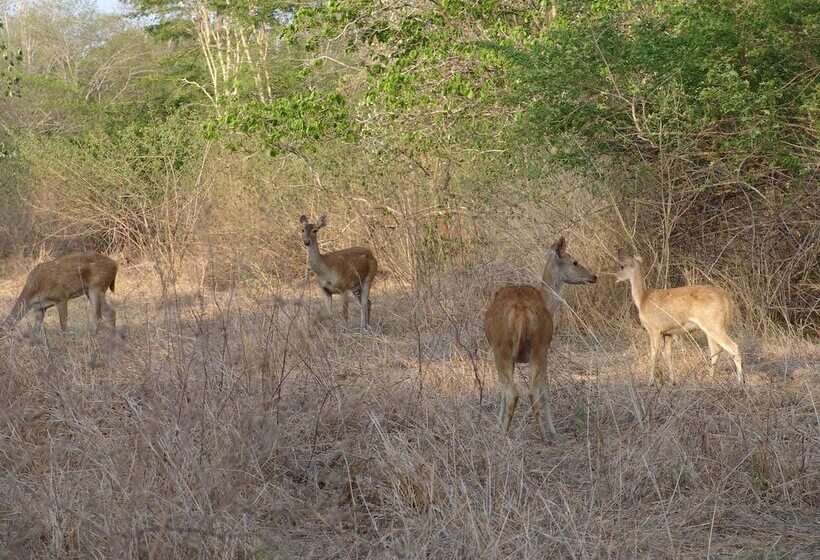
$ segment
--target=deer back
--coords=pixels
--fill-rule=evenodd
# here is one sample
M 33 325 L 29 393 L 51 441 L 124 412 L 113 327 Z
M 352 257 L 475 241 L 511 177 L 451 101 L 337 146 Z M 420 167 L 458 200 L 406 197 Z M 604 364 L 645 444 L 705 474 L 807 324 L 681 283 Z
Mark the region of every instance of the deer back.
M 371 250 L 365 247 L 353 247 L 321 255 L 322 259 L 327 266 L 332 277 L 328 280 L 340 291 L 358 289 L 364 282 L 371 282 L 377 273 L 378 267 L 377 261 Z
M 110 287 L 113 291 L 117 270 L 117 264 L 111 259 L 97 252 L 90 251 L 82 253 L 71 254 L 61 258 L 35 266 L 29 274 L 20 297 L 27 301 L 36 298 L 57 302 L 64 301 L 80 296 L 90 288 L 96 288 L 104 291 Z
M 726 291 L 718 287 L 698 285 L 691 285 L 665 290 L 650 291 L 640 309 L 641 320 L 656 326 L 664 332 L 673 332 L 677 330 L 689 330 L 694 327 L 696 323 L 709 325 L 717 323 L 725 327 L 731 322 L 733 304 L 730 296 Z

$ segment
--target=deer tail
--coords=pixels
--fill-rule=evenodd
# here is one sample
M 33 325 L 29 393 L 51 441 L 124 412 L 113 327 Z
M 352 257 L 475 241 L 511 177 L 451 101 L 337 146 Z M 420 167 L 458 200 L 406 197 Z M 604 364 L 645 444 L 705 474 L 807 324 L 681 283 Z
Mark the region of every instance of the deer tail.
M 511 328 L 513 344 L 512 349 L 515 357 L 522 352 L 523 346 L 533 327 L 534 318 L 531 310 L 525 308 L 523 309 L 514 307 L 508 311 L 508 324 Z

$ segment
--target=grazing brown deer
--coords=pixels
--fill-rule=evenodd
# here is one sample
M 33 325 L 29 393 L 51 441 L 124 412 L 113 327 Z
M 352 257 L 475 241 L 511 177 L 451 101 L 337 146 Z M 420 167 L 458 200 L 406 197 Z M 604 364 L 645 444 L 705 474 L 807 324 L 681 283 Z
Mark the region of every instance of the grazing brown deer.
M 711 374 L 714 378 L 715 368 L 721 348 L 731 355 L 736 367 L 739 383 L 745 383 L 741 358 L 737 344 L 725 332 L 731 323 L 734 306 L 733 298 L 724 290 L 715 286 L 693 285 L 663 290 L 652 290 L 645 287 L 641 265 L 642 259 L 638 256 L 630 256 L 620 248 L 618 254 L 619 270 L 614 273 L 617 282 L 630 281 L 633 301 L 638 310 L 641 323 L 648 333 L 650 344 L 650 384 L 654 384 L 657 354 L 663 337 L 665 355 L 670 378 L 675 382 L 671 353 L 672 335 L 686 333 L 699 329 L 706 335 L 709 349 Z
M 66 332 L 67 324 L 68 301 L 85 294 L 91 303 L 92 310 L 91 319 L 94 332 L 98 330 L 98 320 L 104 315 L 114 330 L 116 323 L 116 316 L 114 311 L 106 301 L 105 294 L 109 288 L 113 293 L 118 266 L 113 260 L 97 252 L 90 251 L 70 254 L 49 262 L 38 264 L 30 271 L 25 284 L 12 310 L 4 322 L 3 327 L 9 330 L 30 311 L 35 311 L 35 328 L 42 328 L 45 311 L 52 306 L 57 308 L 61 330 Z
M 547 369 L 547 356 L 554 330 L 553 318 L 560 302 L 559 295 L 563 284 L 594 284 L 598 278 L 565 251 L 566 239 L 562 237 L 549 248 L 540 289 L 529 285 L 509 285 L 497 290 L 485 316 L 485 332 L 493 352 L 498 376 L 503 386 L 499 422 L 504 432 L 508 431 L 518 400 L 518 394 L 514 381 L 514 364 L 530 362 L 531 370 L 528 392 L 532 413 L 542 437 L 546 440 L 557 435 L 553 422 L 551 410 Z M 547 429 L 545 429 L 541 411 L 542 400 L 545 408 Z
M 373 280 L 378 270 L 378 263 L 371 250 L 365 247 L 353 247 L 323 254 L 320 252 L 317 240 L 317 232 L 327 225 L 327 217 L 323 214 L 315 224 L 310 223 L 304 214 L 299 219 L 302 226 L 303 241 L 308 251 L 309 263 L 325 296 L 327 318 L 332 314 L 332 294 L 338 294 L 342 296 L 343 313 L 346 324 L 348 319 L 348 305 L 347 292 L 353 292 L 361 308 L 361 328 L 366 329 L 369 323 L 371 303 L 369 295 Z

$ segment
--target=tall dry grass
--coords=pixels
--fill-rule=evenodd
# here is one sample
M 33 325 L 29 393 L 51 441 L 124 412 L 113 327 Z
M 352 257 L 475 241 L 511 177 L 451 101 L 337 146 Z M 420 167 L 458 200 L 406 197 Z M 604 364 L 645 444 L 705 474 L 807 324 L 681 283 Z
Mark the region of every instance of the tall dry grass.
M 69 335 L 61 338 L 49 316 L 47 337 L 38 341 L 16 335 L 0 339 L 0 434 L 0 547 L 9 558 L 722 558 L 812 558 L 818 555 L 817 509 L 820 504 L 820 420 L 817 409 L 820 351 L 815 343 L 782 333 L 765 339 L 738 325 L 750 383 L 737 387 L 728 359 L 721 360 L 717 379 L 709 381 L 702 347 L 687 339 L 675 343 L 680 386 L 647 387 L 646 347 L 625 289 L 603 279 L 593 287 L 568 287 L 550 357 L 553 403 L 560 442 L 545 446 L 538 437 L 526 407 L 519 411 L 508 438 L 497 430 L 498 388 L 481 325 L 483 312 L 494 290 L 504 283 L 538 279 L 546 247 L 558 234 L 567 234 L 572 253 L 593 270 L 606 269 L 622 232 L 611 209 L 567 180 L 548 202 L 520 204 L 514 192 L 491 212 L 456 207 L 445 222 L 425 207 L 350 200 L 335 207 L 322 241 L 330 248 L 363 241 L 372 245 L 386 270 L 373 287 L 372 331 L 342 325 L 338 314 L 329 322 L 315 323 L 319 294 L 306 270 L 295 223 L 258 221 L 279 242 L 234 237 L 223 258 L 204 235 L 170 277 L 155 253 L 121 268 L 114 299 L 122 336 L 90 338 L 81 299 L 71 302 Z M 2 309 L 9 309 L 27 266 L 0 284 Z M 327 211 L 320 200 L 283 202 L 282 215 Z M 259 266 L 265 254 L 276 254 L 277 267 Z M 227 272 L 213 276 L 215 261 Z

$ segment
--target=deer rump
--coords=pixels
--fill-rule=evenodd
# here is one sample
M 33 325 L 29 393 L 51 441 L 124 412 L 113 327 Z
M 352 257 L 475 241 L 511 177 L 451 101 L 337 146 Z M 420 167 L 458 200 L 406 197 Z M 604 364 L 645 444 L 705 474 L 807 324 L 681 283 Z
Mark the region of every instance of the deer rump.
M 488 312 L 485 327 L 490 342 L 495 351 L 500 351 L 503 357 L 517 363 L 527 363 L 536 355 L 546 354 L 551 341 L 553 328 L 552 320 L 541 293 L 534 287 L 527 285 L 520 286 L 508 286 L 498 290 Z

